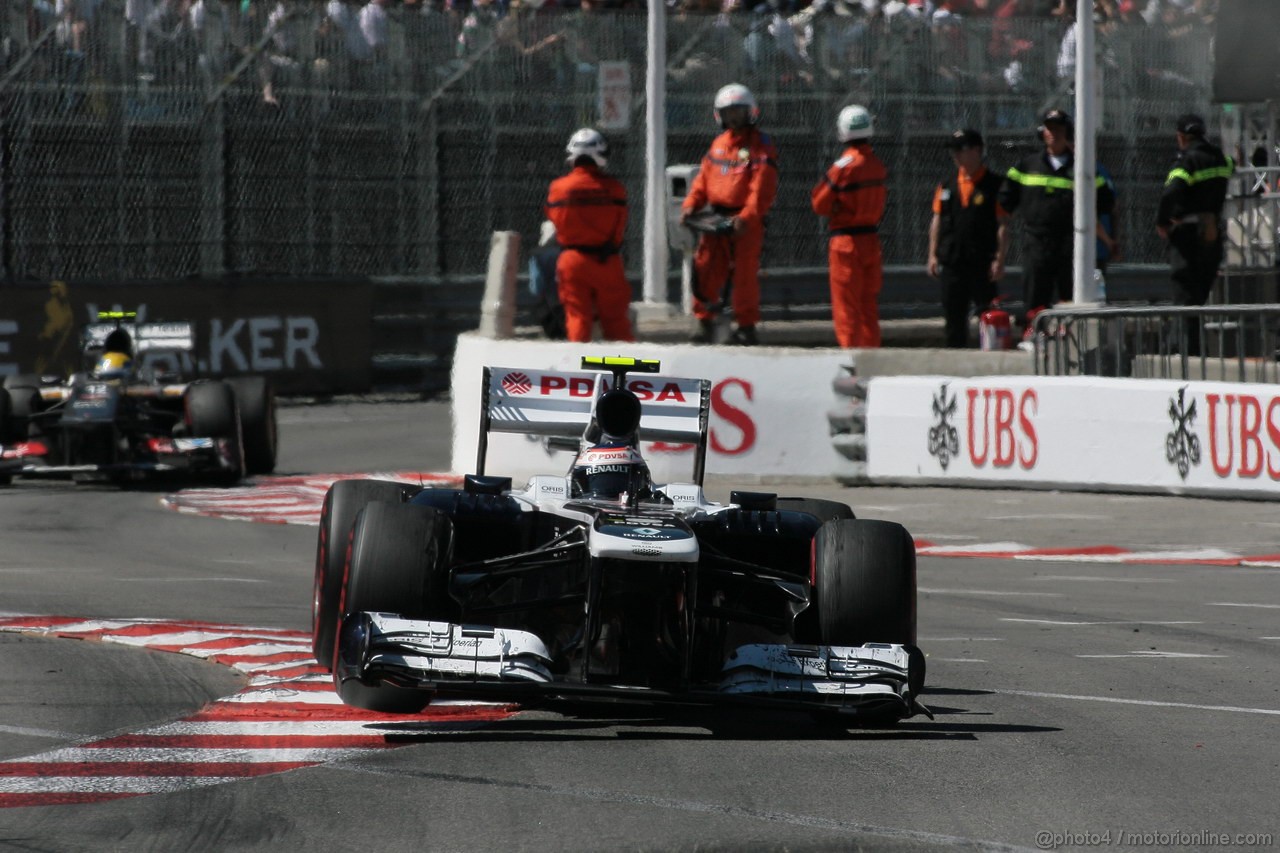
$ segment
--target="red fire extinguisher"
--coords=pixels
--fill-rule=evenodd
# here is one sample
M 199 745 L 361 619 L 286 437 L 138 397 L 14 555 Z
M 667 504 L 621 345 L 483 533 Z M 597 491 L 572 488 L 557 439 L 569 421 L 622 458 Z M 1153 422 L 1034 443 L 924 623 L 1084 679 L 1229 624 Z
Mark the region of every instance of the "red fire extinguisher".
M 1011 318 L 1009 313 L 1000 307 L 998 298 L 979 316 L 979 339 L 981 351 L 994 351 L 1011 349 L 1013 345 L 1011 330 Z

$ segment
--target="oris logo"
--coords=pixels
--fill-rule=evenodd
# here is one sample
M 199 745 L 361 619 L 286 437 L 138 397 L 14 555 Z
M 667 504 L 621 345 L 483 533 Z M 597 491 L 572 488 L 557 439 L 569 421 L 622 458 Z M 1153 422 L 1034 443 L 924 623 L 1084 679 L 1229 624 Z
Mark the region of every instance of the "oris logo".
M 526 374 L 519 372 L 513 372 L 505 375 L 501 381 L 501 386 L 506 393 L 514 395 L 522 395 L 527 393 L 532 390 L 532 384 L 530 379 Z

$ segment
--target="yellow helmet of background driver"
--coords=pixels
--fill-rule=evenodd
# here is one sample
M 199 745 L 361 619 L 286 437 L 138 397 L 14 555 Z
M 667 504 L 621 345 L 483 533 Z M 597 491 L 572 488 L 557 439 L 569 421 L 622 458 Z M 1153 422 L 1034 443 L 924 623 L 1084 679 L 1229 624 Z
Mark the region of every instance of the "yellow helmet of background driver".
M 128 377 L 132 369 L 132 359 L 126 354 L 118 352 L 105 352 L 99 359 L 94 370 L 95 377 L 105 379 L 119 379 Z

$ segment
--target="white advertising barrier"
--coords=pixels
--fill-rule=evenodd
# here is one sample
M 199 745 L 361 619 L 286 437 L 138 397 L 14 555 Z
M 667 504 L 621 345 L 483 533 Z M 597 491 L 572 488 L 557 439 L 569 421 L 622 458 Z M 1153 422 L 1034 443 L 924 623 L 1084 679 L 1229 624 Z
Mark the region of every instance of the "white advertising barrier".
M 867 471 L 871 482 L 1104 489 L 1280 498 L 1280 385 L 1070 377 L 873 377 L 869 386 L 867 416 Z
M 852 465 L 832 448 L 826 415 L 832 397 L 831 384 L 850 355 L 835 349 L 797 351 L 765 348 L 741 348 L 615 343 L 577 344 L 543 341 L 501 341 L 470 334 L 459 336 L 453 364 L 453 471 L 463 474 L 476 470 L 484 366 L 524 367 L 531 371 L 581 371 L 581 356 L 629 356 L 660 359 L 662 376 L 706 378 L 712 382 L 707 473 L 732 475 L 746 479 L 765 476 L 833 477 Z M 523 435 L 492 433 L 489 438 L 486 473 L 512 477 L 518 482 L 533 475 L 566 472 L 572 460 L 571 452 L 546 449 L 544 440 Z M 693 467 L 693 444 L 658 441 L 641 445 L 656 480 L 688 480 Z M 530 394 L 565 394 L 570 390 L 531 381 Z M 591 399 L 589 382 L 577 390 Z M 664 388 L 653 388 L 655 401 L 664 394 Z M 650 377 L 635 373 L 633 380 L 649 381 Z

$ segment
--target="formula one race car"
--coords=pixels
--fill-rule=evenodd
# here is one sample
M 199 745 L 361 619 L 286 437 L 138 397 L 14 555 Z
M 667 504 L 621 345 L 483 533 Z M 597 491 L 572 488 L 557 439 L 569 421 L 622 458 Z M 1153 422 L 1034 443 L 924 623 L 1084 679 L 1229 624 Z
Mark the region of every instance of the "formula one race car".
M 313 600 L 313 647 L 318 661 L 331 669 L 337 691 L 346 704 L 382 712 L 416 712 L 439 696 L 515 702 L 603 699 L 691 704 L 750 704 L 808 710 L 823 718 L 881 724 L 928 712 L 918 702 L 926 664 L 916 640 L 915 555 L 913 538 L 897 523 L 857 519 L 845 503 L 734 491 L 728 504 L 710 502 L 703 491 L 710 385 L 706 380 L 627 375 L 657 372 L 658 362 L 624 358 L 583 358 L 584 373 L 485 368 L 478 470 L 458 489 L 437 489 L 387 481 L 343 480 L 331 486 L 322 509 Z M 547 437 L 553 445 L 578 450 L 568 475 L 534 477 L 518 491 L 507 478 L 484 475 L 489 432 L 513 432 Z M 639 450 L 639 441 L 696 442 L 693 483 L 654 484 Z
M 99 322 L 86 325 L 82 341 L 86 369 L 67 378 L 22 374 L 6 376 L 0 395 L 0 484 L 8 484 L 14 476 L 47 476 L 91 480 L 123 481 L 166 472 L 182 472 L 229 484 L 247 474 L 268 473 L 275 468 L 277 441 L 275 397 L 265 377 L 245 376 L 222 380 L 184 380 L 195 344 L 190 323 L 136 323 L 133 312 L 100 312 Z

